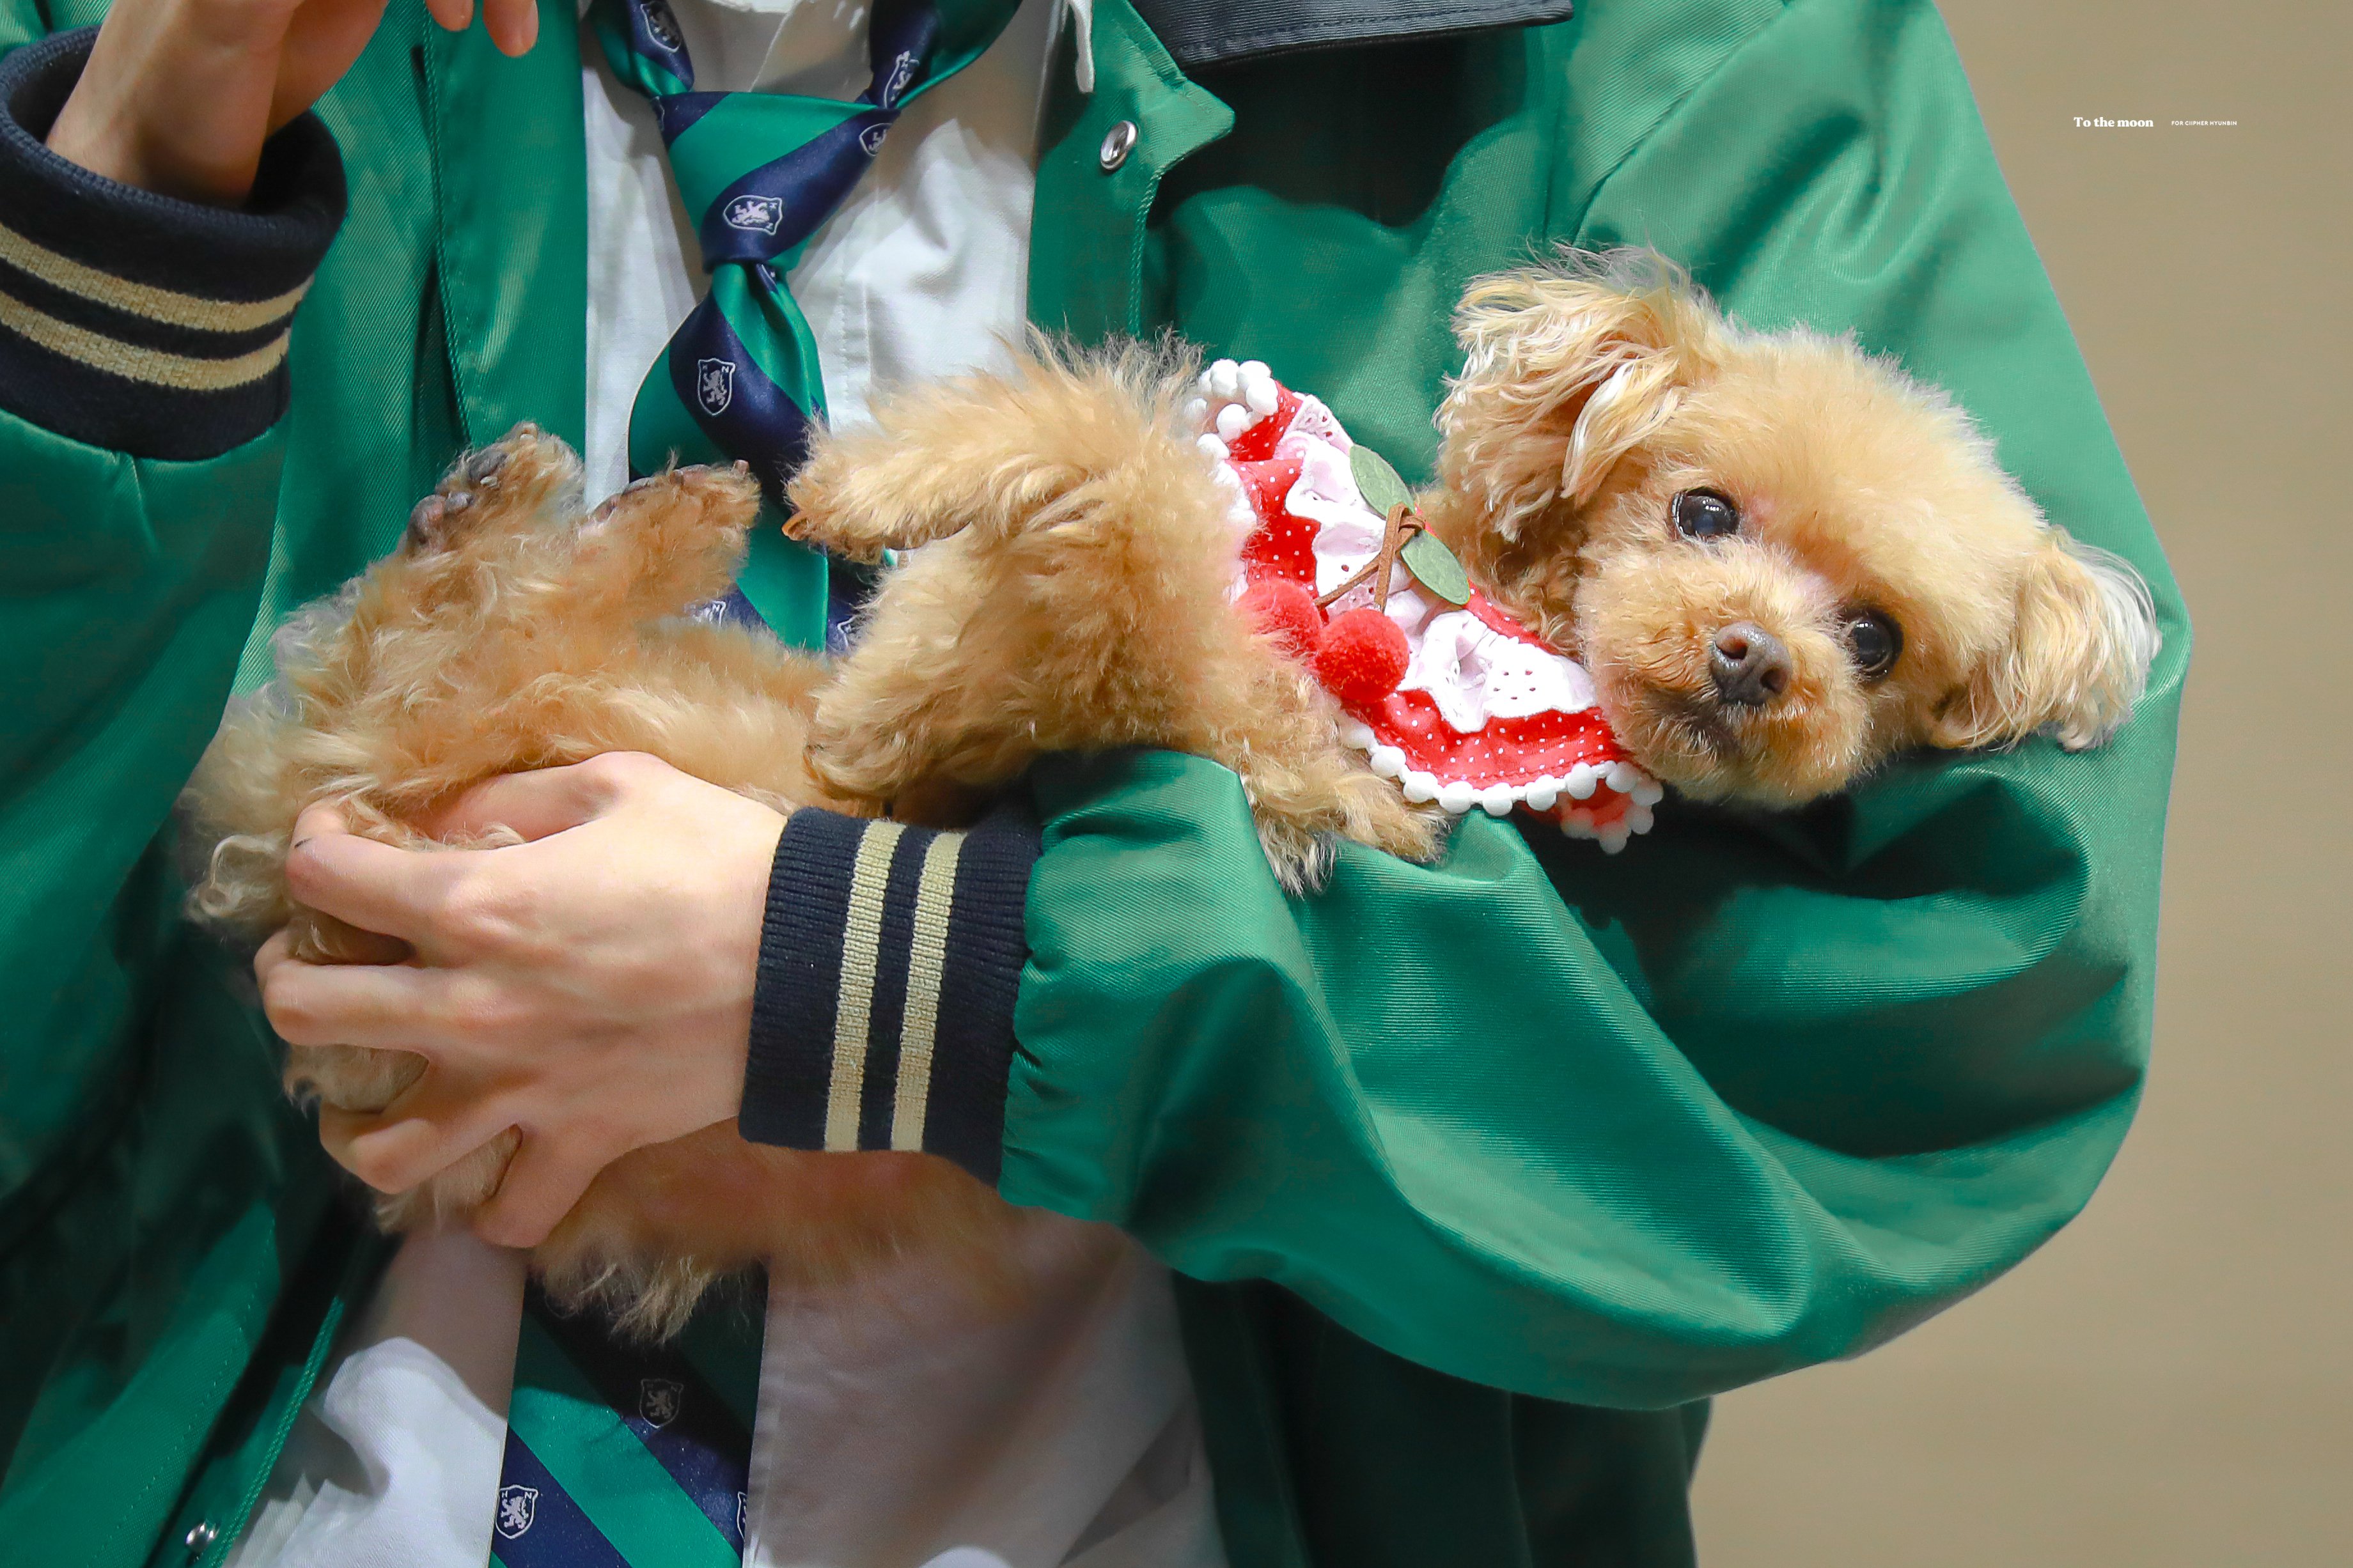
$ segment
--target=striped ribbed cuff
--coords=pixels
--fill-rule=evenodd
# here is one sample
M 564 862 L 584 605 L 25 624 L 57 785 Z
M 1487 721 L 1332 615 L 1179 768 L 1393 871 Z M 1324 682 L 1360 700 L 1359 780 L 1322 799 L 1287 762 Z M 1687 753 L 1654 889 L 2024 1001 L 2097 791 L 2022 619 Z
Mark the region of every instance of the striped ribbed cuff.
M 769 892 L 740 1128 L 751 1141 L 816 1151 L 919 1150 L 945 1156 L 993 1186 L 999 1172 L 1014 1004 L 1026 955 L 1025 916 L 1029 879 L 1040 848 L 1034 825 L 1003 814 L 965 833 L 940 832 L 809 809 L 792 815 L 778 846 Z
M 290 320 L 343 218 L 346 191 L 340 154 L 322 124 L 305 114 L 269 139 L 250 199 L 242 209 L 206 206 L 117 184 L 52 153 L 43 141 L 79 79 L 97 30 L 85 27 L 24 47 L 0 62 L 0 407 L 66 437 L 143 458 L 195 460 L 218 455 L 262 433 L 285 412 Z

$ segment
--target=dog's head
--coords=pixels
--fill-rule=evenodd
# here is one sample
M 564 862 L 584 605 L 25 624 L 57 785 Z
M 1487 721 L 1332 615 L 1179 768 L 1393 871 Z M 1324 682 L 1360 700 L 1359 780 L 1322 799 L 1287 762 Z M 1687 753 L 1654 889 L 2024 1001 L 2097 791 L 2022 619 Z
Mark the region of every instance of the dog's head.
M 1996 463 L 1991 447 L 1949 398 L 1845 342 L 1800 330 L 1763 336 L 1729 325 L 1679 272 L 1653 257 L 1619 253 L 1483 279 L 1468 291 L 1456 322 L 1468 361 L 1442 411 L 1440 527 L 1492 593 L 1585 660 L 1619 737 L 1653 773 L 1694 795 L 1789 806 L 1836 790 L 1902 748 L 1999 746 L 2046 730 L 2070 749 L 2096 744 L 2130 713 L 2158 642 L 2148 591 L 2128 565 L 2054 529 Z

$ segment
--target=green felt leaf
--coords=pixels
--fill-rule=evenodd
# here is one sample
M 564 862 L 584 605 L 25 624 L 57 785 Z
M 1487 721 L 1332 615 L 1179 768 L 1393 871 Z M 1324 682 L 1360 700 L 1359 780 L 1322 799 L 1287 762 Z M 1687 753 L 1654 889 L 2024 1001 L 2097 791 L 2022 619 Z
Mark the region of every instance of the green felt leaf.
M 1395 506 L 1410 503 L 1410 492 L 1395 470 L 1379 454 L 1362 445 L 1350 448 L 1350 464 L 1353 477 L 1366 503 L 1376 514 L 1386 518 Z
M 1399 558 L 1421 586 L 1434 596 L 1454 605 L 1466 605 L 1472 591 L 1466 572 L 1449 548 L 1427 531 L 1414 535 L 1401 549 Z

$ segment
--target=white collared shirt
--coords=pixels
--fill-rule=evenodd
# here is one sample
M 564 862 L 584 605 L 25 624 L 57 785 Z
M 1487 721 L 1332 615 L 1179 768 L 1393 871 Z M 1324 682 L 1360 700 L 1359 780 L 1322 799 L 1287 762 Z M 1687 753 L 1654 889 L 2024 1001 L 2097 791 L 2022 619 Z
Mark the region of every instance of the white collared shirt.
M 1029 0 L 979 60 L 908 104 L 866 175 L 806 248 L 786 283 L 816 335 L 830 422 L 838 426 L 864 420 L 870 390 L 1000 362 L 1026 322 L 1027 263 L 1039 117 L 1060 9 L 1053 0 Z M 595 497 L 625 483 L 628 416 L 644 374 L 705 289 L 691 217 L 679 203 L 649 100 L 614 79 L 584 30 L 590 248 L 586 469 Z M 849 100 L 869 85 L 863 0 L 681 0 L 676 11 L 702 89 L 755 89 Z
M 918 1260 L 861 1289 L 772 1300 L 765 1337 L 744 1562 L 752 1568 L 1225 1568 L 1167 1271 L 1129 1237 L 1055 1218 L 1027 1231 L 1015 1263 L 1019 1289 L 984 1305 L 928 1280 Z M 491 1541 L 522 1290 L 521 1258 L 457 1234 L 408 1238 L 297 1422 L 231 1568 L 481 1568 Z M 997 362 L 1022 331 L 1039 116 L 1060 5 L 1029 0 L 982 58 L 908 107 L 865 179 L 807 247 L 787 280 L 817 338 L 832 422 L 862 420 L 871 389 Z M 610 75 L 593 39 L 583 37 L 589 205 L 586 472 L 593 500 L 626 481 L 627 423 L 640 380 L 704 289 L 690 219 L 676 202 L 649 104 Z M 775 89 L 849 99 L 866 87 L 865 6 L 857 0 L 672 0 L 703 89 Z

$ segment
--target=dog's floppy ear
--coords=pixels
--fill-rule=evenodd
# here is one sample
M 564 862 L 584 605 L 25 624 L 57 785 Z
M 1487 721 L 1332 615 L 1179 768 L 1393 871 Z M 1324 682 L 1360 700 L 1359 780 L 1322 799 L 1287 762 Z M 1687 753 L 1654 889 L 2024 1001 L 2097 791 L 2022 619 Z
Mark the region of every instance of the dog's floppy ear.
M 1577 505 L 1589 499 L 1618 460 L 1656 431 L 1674 411 L 1681 389 L 1704 372 L 1715 355 L 1719 328 L 1712 309 L 1679 268 L 1653 252 L 1625 250 L 1601 254 L 1567 252 L 1559 262 L 1483 278 L 1472 283 L 1456 312 L 1455 331 L 1467 360 L 1438 416 L 1445 442 L 1439 464 L 1448 487 L 1481 504 L 1491 525 L 1508 540 L 1556 500 Z
M 2142 693 L 2161 639 L 2149 591 L 2139 574 L 2118 556 L 2078 542 L 2055 527 L 2045 543 L 2029 561 L 2020 586 L 2010 638 L 1941 703 L 1933 722 L 1930 740 L 1940 748 L 1972 748 L 2007 744 L 2045 730 L 2070 751 L 2098 745 L 2126 721 Z

